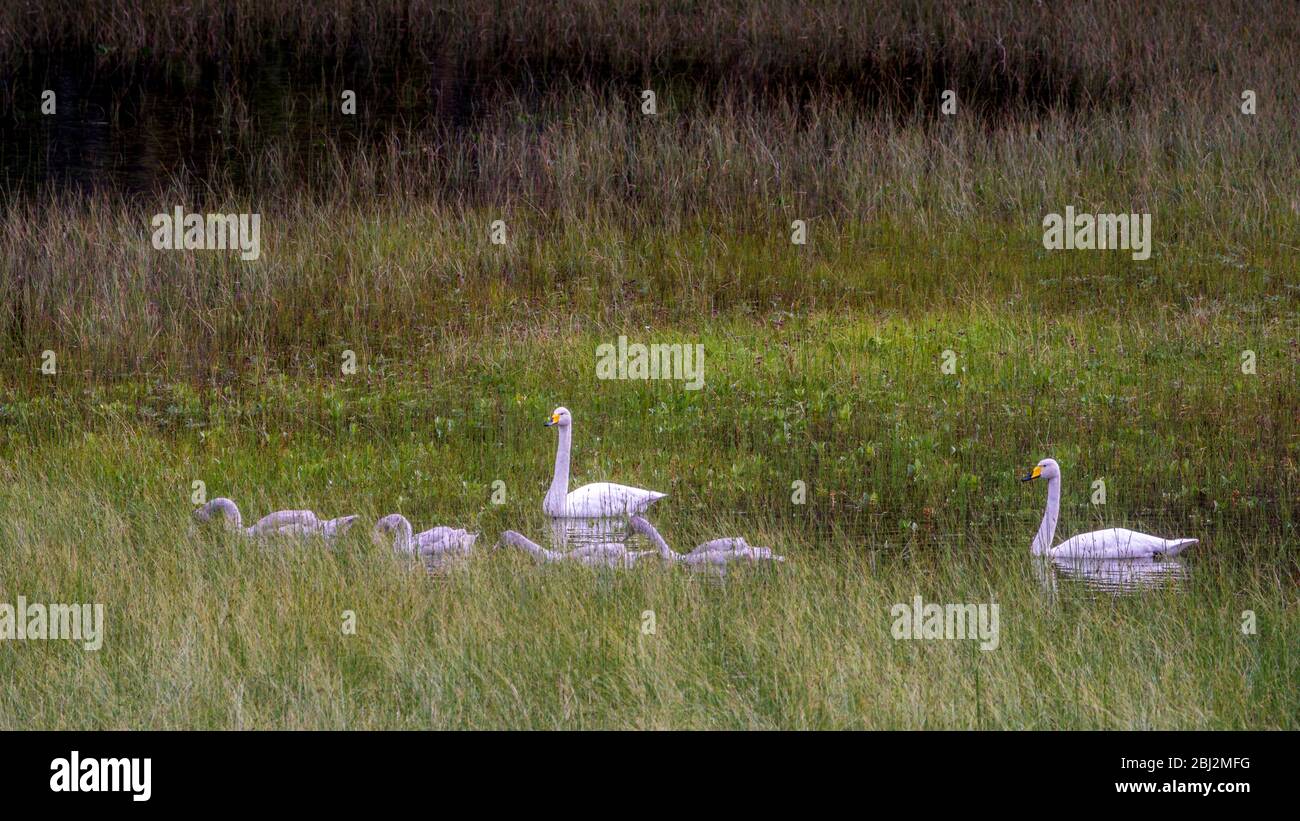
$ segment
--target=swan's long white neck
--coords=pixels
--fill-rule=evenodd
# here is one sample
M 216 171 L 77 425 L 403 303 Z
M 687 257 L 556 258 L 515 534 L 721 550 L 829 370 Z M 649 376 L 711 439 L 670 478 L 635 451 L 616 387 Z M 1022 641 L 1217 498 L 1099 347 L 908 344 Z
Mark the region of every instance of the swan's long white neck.
M 222 497 L 211 500 L 210 505 L 212 509 L 221 511 L 225 522 L 228 528 L 237 531 L 242 531 L 242 516 L 236 504 L 230 499 Z
M 657 549 L 660 556 L 665 559 L 670 560 L 680 560 L 682 555 L 671 549 L 671 548 L 657 531 L 652 529 L 649 537 Z
M 413 535 L 413 528 L 409 520 L 401 515 L 397 515 L 396 528 L 397 532 L 393 544 L 395 551 L 409 554 L 414 552 Z
M 671 549 L 658 531 L 647 521 L 640 517 L 633 517 L 630 523 L 633 529 L 643 534 L 653 543 L 661 557 L 667 560 L 680 560 L 682 556 Z
M 551 485 L 544 499 L 544 512 L 550 515 L 559 515 L 564 512 L 568 491 L 571 438 L 571 425 L 561 425 L 558 430 L 557 447 L 553 478 Z
M 548 561 L 553 561 L 560 558 L 560 554 L 543 548 L 517 532 L 507 531 L 501 535 L 501 540 L 525 551 L 538 558 Z
M 1060 492 L 1060 477 L 1056 476 L 1048 479 L 1048 487 L 1046 509 L 1041 523 L 1032 543 L 1031 552 L 1035 555 L 1041 555 L 1047 552 L 1052 545 L 1059 514 Z

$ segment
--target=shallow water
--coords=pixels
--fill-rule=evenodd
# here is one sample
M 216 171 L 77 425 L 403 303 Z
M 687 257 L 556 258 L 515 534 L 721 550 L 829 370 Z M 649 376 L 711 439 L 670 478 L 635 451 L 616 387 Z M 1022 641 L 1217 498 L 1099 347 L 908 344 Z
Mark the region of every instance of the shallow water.
M 613 563 L 609 566 L 627 570 L 637 567 L 667 565 L 657 554 L 657 550 L 647 537 L 632 530 L 625 518 L 550 519 L 544 530 L 544 548 L 566 553 L 578 550 L 597 549 L 615 554 L 620 553 L 640 554 L 631 568 Z M 724 563 L 704 563 L 672 565 L 683 572 L 717 581 L 727 577 L 729 565 L 751 564 L 743 559 Z M 669 546 L 681 553 L 689 552 L 689 548 L 675 547 Z
M 626 520 L 619 518 L 590 518 L 580 519 L 559 518 L 550 520 L 546 535 L 549 548 L 557 551 L 566 552 L 585 547 L 601 547 L 614 548 L 623 547 L 636 548 L 636 544 L 628 545 L 629 540 L 633 536 Z
M 1179 559 L 1158 560 L 1149 558 L 1133 559 L 1088 559 L 1055 557 L 1049 560 L 1035 559 L 1035 571 L 1046 592 L 1053 598 L 1064 588 L 1077 588 L 1093 593 L 1122 596 L 1157 590 L 1185 590 L 1190 575 L 1187 566 Z
M 489 86 L 438 61 L 330 72 L 277 57 L 235 70 L 228 65 L 210 64 L 195 72 L 167 73 L 159 69 L 104 69 L 84 55 L 55 55 L 37 59 L 27 73 L 0 85 L 0 192 L 22 193 L 48 189 L 82 192 L 106 190 L 145 195 L 180 181 L 199 188 L 218 181 L 242 192 L 256 184 L 251 159 L 268 155 L 305 167 L 330 156 L 334 146 L 375 145 L 388 135 L 406 129 L 450 135 L 469 123 L 492 95 Z M 343 113 L 343 90 L 355 92 L 355 114 Z M 42 94 L 54 91 L 55 113 L 42 114 Z
M 446 43 L 400 44 L 378 51 L 355 47 L 343 57 L 328 57 L 305 46 L 271 41 L 248 59 L 201 55 L 176 63 L 148 53 L 119 60 L 96 44 L 26 55 L 26 68 L 0 78 L 0 192 L 111 190 L 146 195 L 180 182 L 199 190 L 210 187 L 255 194 L 269 179 L 304 187 L 319 186 L 337 164 L 339 147 L 387 150 L 389 138 L 396 137 L 404 154 L 411 149 L 405 135 L 419 133 L 423 147 L 438 155 L 445 141 L 466 139 L 466 127 L 504 112 L 518 130 L 536 131 L 544 119 L 565 119 L 570 112 L 545 110 L 552 92 L 592 91 L 611 106 L 638 107 L 646 69 L 609 61 L 598 43 L 536 62 L 505 49 L 502 53 L 457 53 Z M 966 86 L 969 109 L 978 118 L 1000 118 L 1010 112 L 1045 112 L 1051 105 L 1071 109 L 1100 100 L 1083 92 L 1082 76 L 1044 55 L 1024 54 L 1025 66 L 1007 66 L 1001 43 L 989 41 L 964 64 L 925 52 L 908 52 L 836 68 L 817 60 L 737 74 L 732 66 L 685 52 L 655 70 L 656 84 L 685 109 L 737 100 L 743 105 L 805 105 L 834 97 L 853 101 L 868 111 L 886 110 L 901 120 L 911 110 L 926 112 L 941 89 Z M 43 92 L 56 94 L 56 112 L 42 113 Z M 343 111 L 343 91 L 355 92 L 355 113 Z M 1108 76 L 1096 91 L 1116 85 Z

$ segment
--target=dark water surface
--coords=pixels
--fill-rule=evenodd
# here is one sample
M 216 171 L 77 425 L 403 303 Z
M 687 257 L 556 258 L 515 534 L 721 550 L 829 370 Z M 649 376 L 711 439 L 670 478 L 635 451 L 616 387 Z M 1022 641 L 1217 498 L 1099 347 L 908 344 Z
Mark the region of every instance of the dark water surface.
M 0 191 L 10 194 L 49 190 L 88 192 L 101 189 L 144 195 L 179 182 L 200 188 L 213 182 L 240 192 L 257 183 L 258 163 L 267 158 L 288 162 L 286 171 L 302 170 L 330 155 L 335 147 L 362 148 L 397 133 L 436 133 L 451 138 L 474 121 L 477 113 L 510 88 L 502 82 L 483 83 L 448 63 L 424 61 L 398 65 L 361 65 L 330 70 L 277 58 L 236 69 L 212 62 L 197 70 L 103 68 L 90 55 L 62 55 L 39 61 L 25 74 L 0 81 Z M 56 113 L 42 115 L 42 94 L 47 89 L 55 92 Z M 356 92 L 355 115 L 343 114 L 343 90 Z
M 1049 52 L 1030 52 L 1020 64 L 1008 65 L 999 44 L 987 42 L 960 61 L 917 46 L 887 57 L 831 67 L 815 61 L 773 65 L 759 70 L 685 51 L 661 65 L 635 67 L 615 64 L 598 43 L 544 59 L 521 57 L 501 43 L 493 53 L 464 54 L 432 44 L 394 44 L 390 51 L 353 47 L 342 58 L 313 53 L 302 43 L 279 41 L 243 62 L 199 56 L 179 64 L 147 55 L 121 61 L 103 45 L 28 56 L 25 68 L 0 77 L 0 194 L 108 189 L 129 194 L 151 193 L 180 184 L 200 191 L 206 187 L 243 192 L 264 190 L 268 180 L 311 188 L 342 149 L 366 149 L 412 134 L 422 135 L 422 148 L 440 140 L 466 140 L 484 114 L 499 114 L 508 99 L 514 127 L 535 128 L 547 94 L 561 101 L 548 116 L 562 119 L 572 91 L 595 92 L 604 104 L 636 108 L 640 89 L 649 88 L 671 95 L 679 111 L 724 105 L 764 106 L 777 101 L 801 111 L 832 99 L 849 100 L 864 111 L 887 111 L 901 119 L 935 116 L 933 103 L 944 88 L 964 88 L 963 105 L 990 123 L 1013 113 L 1041 113 L 1053 107 L 1073 109 L 1099 99 L 1087 89 L 1086 71 L 1065 66 Z M 56 113 L 41 114 L 41 96 L 46 89 L 56 93 Z M 356 92 L 356 114 L 342 113 L 343 91 Z

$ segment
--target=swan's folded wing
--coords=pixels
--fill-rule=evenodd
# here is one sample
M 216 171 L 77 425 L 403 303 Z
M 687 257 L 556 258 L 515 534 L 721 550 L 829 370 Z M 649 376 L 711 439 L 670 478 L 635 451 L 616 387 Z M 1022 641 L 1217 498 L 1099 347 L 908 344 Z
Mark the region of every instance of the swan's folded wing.
M 1121 559 L 1146 558 L 1156 555 L 1175 555 L 1197 540 L 1170 540 L 1122 528 L 1112 528 L 1077 535 L 1051 550 L 1053 556 L 1066 556 L 1101 559 Z
M 733 552 L 746 549 L 748 545 L 744 538 L 736 537 L 727 537 L 712 540 L 699 545 L 692 550 L 689 554 L 697 554 L 709 552 Z
M 632 515 L 642 512 L 667 494 L 613 483 L 592 483 L 571 491 L 566 498 L 565 507 L 567 516 L 611 517 Z
M 264 533 L 277 532 L 284 528 L 315 527 L 318 523 L 317 516 L 311 510 L 282 510 L 263 516 L 253 527 L 253 532 L 259 534 Z
M 470 534 L 465 530 L 443 526 L 439 526 L 415 535 L 416 550 L 422 555 L 440 554 L 446 552 L 468 552 L 478 534 Z
M 329 519 L 319 523 L 318 530 L 328 539 L 334 539 L 348 531 L 358 518 L 356 514 Z
M 284 537 L 304 537 L 320 533 L 320 527 L 314 524 L 310 524 L 290 522 L 277 527 L 260 529 L 255 531 L 255 535 L 261 537 L 269 536 Z
M 1182 538 L 1178 539 L 1165 540 L 1165 547 L 1162 554 L 1169 557 L 1176 556 L 1189 547 L 1199 544 L 1199 540 L 1195 538 Z

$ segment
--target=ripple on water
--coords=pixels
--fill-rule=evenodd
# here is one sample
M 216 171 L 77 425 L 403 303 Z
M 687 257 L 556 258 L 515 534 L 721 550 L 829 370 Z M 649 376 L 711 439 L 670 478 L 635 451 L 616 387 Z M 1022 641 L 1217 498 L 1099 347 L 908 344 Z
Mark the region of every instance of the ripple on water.
M 1036 562 L 1036 571 L 1048 594 L 1057 592 L 1060 585 L 1077 586 L 1092 592 L 1113 595 L 1130 595 L 1153 590 L 1185 590 L 1189 574 L 1186 566 L 1178 559 L 1137 558 L 1133 559 L 1095 559 L 1054 557 L 1049 560 Z

